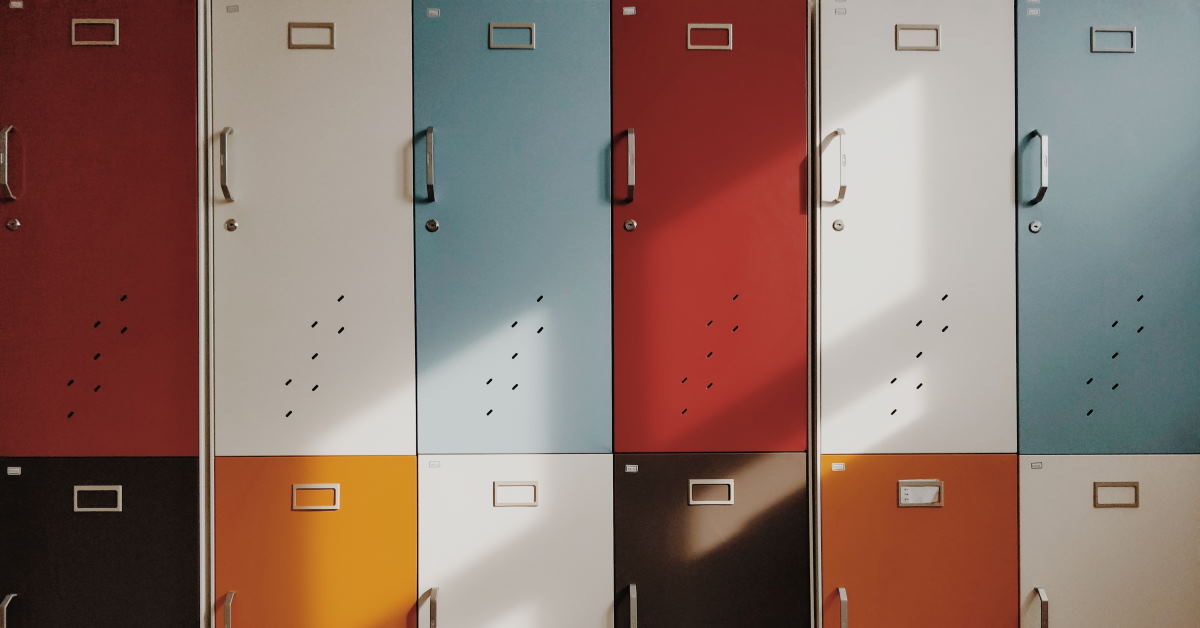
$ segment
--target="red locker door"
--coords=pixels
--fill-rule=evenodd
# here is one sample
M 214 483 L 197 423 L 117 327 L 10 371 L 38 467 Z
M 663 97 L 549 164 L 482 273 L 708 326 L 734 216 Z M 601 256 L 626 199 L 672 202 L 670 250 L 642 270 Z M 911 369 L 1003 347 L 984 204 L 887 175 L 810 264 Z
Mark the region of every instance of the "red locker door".
M 27 1 L 0 5 L 0 128 L 8 127 L 8 173 L 13 196 L 0 202 L 0 268 L 4 269 L 4 292 L 0 305 L 0 422 L 4 427 L 0 456 L 197 455 L 198 347 L 196 100 L 196 4 L 189 0 L 74 0 L 70 2 Z
M 807 188 L 806 4 L 790 0 L 613 3 L 614 397 L 616 451 L 794 451 L 805 450 L 807 401 Z

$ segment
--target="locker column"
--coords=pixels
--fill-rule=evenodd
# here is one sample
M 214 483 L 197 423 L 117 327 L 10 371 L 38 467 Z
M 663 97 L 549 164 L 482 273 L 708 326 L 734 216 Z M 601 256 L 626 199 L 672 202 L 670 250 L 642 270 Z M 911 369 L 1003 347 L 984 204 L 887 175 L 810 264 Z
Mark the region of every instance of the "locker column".
M 612 526 L 611 295 L 608 179 L 609 71 L 609 21 L 604 0 L 479 2 L 453 0 L 413 7 L 415 111 L 414 165 L 419 418 L 420 627 L 608 628 L 612 620 Z
M 412 218 L 406 158 L 411 144 L 411 23 L 409 2 L 319 0 L 301 3 L 243 3 L 212 10 L 211 188 L 215 439 L 215 621 L 228 626 L 270 626 L 371 628 L 408 625 L 416 600 L 415 389 Z
M 5 3 L 0 9 L 0 266 L 5 269 L 4 295 L 0 300 L 0 511 L 0 533 L 6 549 L 0 568 L 0 623 L 11 628 L 42 626 L 199 625 L 198 340 L 196 97 L 196 9 L 194 3 L 175 0 L 166 2 Z
M 1194 164 L 1200 125 L 1191 113 L 1200 105 L 1200 77 L 1188 60 L 1200 52 L 1196 34 L 1200 10 L 1194 3 L 1142 5 L 1072 2 L 1034 13 L 1023 1 L 1017 4 L 1018 64 L 1018 189 L 1016 229 L 1019 287 L 1021 626 L 1068 628 L 1101 625 L 1152 625 L 1170 628 L 1200 625 L 1200 603 L 1192 593 L 1200 573 L 1195 547 L 1200 511 L 1195 479 L 1200 465 L 1200 387 L 1195 386 L 1200 364 L 1200 293 L 1194 285 L 1200 262 L 1193 245 L 1200 233 L 1195 207 L 1200 181 L 1179 164 Z
M 808 625 L 810 613 L 807 507 L 808 308 L 807 107 L 807 12 L 805 2 L 705 0 L 685 3 L 613 2 L 613 138 L 614 407 L 615 591 L 617 626 Z
M 856 626 L 1012 626 L 1016 621 L 1013 597 L 1017 564 L 1015 357 L 1015 280 L 1013 266 L 1013 150 L 1008 131 L 1014 120 L 1013 26 L 1009 3 L 993 0 L 967 2 L 850 0 L 820 2 L 821 101 L 820 320 L 820 397 L 823 625 L 842 626 L 844 608 Z

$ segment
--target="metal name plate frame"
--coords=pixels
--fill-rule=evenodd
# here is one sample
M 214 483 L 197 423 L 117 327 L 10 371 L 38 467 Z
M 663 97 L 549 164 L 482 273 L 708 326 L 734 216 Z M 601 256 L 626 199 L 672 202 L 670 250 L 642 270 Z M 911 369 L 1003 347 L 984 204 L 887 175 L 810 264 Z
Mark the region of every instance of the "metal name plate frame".
M 71 19 L 71 46 L 118 46 L 120 37 L 119 19 L 108 19 L 82 18 L 82 19 Z M 77 25 L 111 25 L 113 28 L 113 35 L 111 40 L 79 40 L 77 37 Z
M 123 485 L 75 485 L 73 488 L 73 508 L 74 512 L 123 512 Z M 115 492 L 116 496 L 116 505 L 112 507 L 81 507 L 79 504 L 79 495 L 86 492 Z
M 1140 482 L 1093 482 L 1093 508 L 1139 508 L 1140 504 Z M 1133 501 L 1121 503 L 1101 503 L 1099 494 L 1101 488 L 1132 488 L 1134 492 Z
M 944 506 L 944 481 L 937 479 L 914 479 L 912 480 L 899 480 L 897 484 L 897 506 L 901 508 L 929 508 L 934 507 L 939 508 Z M 910 487 L 936 487 L 938 491 L 937 501 L 929 503 L 903 503 L 903 490 Z
M 688 505 L 735 505 L 735 479 L 689 479 L 688 484 Z M 694 487 L 699 485 L 725 485 L 728 489 L 728 500 L 698 500 L 694 498 Z
M 493 481 L 493 507 L 501 508 L 512 507 L 537 507 L 539 502 L 539 490 L 537 481 Z M 533 493 L 532 501 L 509 501 L 501 498 L 499 489 L 505 487 L 527 487 L 532 489 Z
M 733 24 L 699 23 L 689 23 L 687 26 L 687 49 L 692 50 L 733 50 Z M 727 34 L 727 43 L 723 45 L 700 45 L 692 43 L 692 34 L 694 30 L 724 30 Z
M 895 50 L 900 51 L 940 51 L 941 39 L 940 24 L 895 24 Z M 935 36 L 935 43 L 931 46 L 913 46 L 901 44 L 901 33 L 908 31 L 932 31 Z
M 1137 45 L 1137 36 L 1136 27 L 1119 27 L 1115 26 L 1101 27 L 1094 26 L 1090 28 L 1091 38 L 1091 52 L 1096 53 L 1135 53 Z M 1097 44 L 1097 37 L 1098 33 L 1128 33 L 1131 39 L 1129 48 L 1111 48 L 1099 47 Z
M 331 50 L 335 49 L 335 24 L 332 22 L 289 22 L 287 42 L 288 49 L 308 49 Z M 296 43 L 293 36 L 293 32 L 297 29 L 322 29 L 328 31 L 328 44 L 308 44 Z
M 530 50 L 536 49 L 536 23 L 493 23 L 489 22 L 488 29 L 488 49 L 507 49 Z M 500 44 L 495 42 L 494 34 L 497 29 L 521 29 L 528 30 L 530 34 L 530 40 L 528 44 Z
M 292 502 L 291 507 L 292 511 L 335 511 L 340 509 L 340 483 L 317 483 L 315 484 L 295 484 L 291 485 Z M 333 504 L 329 505 L 305 506 L 298 505 L 298 493 L 305 490 L 332 490 L 334 495 Z

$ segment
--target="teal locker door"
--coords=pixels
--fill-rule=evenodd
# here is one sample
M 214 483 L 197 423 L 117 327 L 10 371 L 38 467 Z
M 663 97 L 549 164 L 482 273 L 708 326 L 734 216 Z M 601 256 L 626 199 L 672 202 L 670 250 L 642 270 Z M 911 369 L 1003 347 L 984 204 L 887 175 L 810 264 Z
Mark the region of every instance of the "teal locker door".
M 611 266 L 608 185 L 610 104 L 608 4 L 599 0 L 479 2 L 451 0 L 435 6 L 414 5 L 414 147 L 419 453 L 588 453 L 611 451 Z
M 1021 454 L 1200 453 L 1200 289 L 1200 180 L 1195 171 L 1200 159 L 1200 82 L 1200 4 L 1193 2 L 1132 3 L 1122 0 L 1070 0 L 1044 5 L 1018 1 L 1018 107 L 1019 405 Z

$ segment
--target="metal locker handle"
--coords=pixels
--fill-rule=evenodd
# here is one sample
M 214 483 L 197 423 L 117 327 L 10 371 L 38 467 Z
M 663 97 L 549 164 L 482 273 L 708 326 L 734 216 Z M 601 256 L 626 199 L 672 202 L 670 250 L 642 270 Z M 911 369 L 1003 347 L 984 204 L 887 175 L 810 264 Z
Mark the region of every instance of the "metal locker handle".
M 226 126 L 220 131 L 219 142 L 220 159 L 219 170 L 220 186 L 224 197 L 227 202 L 234 202 L 229 185 L 228 174 L 230 157 L 229 150 L 229 136 L 233 134 L 234 128 Z
M 16 596 L 18 594 L 12 593 L 6 595 L 0 603 L 0 628 L 7 628 L 7 613 L 8 607 Z
M 630 613 L 630 628 L 637 628 L 638 621 L 638 613 L 637 602 L 638 604 L 637 588 L 637 584 L 630 584 L 629 587 Z
M 840 628 L 848 628 L 848 593 L 846 587 L 839 587 L 837 590 L 839 598 L 840 610 Z
M 628 204 L 633 203 L 635 199 L 636 179 L 636 133 L 634 128 L 629 128 L 626 133 L 627 137 L 627 198 L 623 203 Z
M 14 125 L 9 125 L 4 127 L 0 132 L 0 200 L 12 201 L 17 199 L 12 190 L 9 178 L 9 137 L 11 133 L 16 130 Z
M 1046 589 L 1042 587 L 1037 587 L 1036 590 L 1040 603 L 1040 624 L 1041 628 L 1049 628 L 1049 599 Z
M 435 172 L 434 131 L 434 127 L 429 127 L 425 130 L 426 150 L 426 179 L 427 197 L 426 202 L 432 203 L 435 202 Z
M 419 607 L 428 599 L 430 608 L 429 619 L 429 628 L 436 628 L 437 624 L 437 616 L 438 610 L 437 608 L 439 587 L 432 587 L 419 597 L 417 604 L 418 608 L 418 627 L 420 624 Z
M 236 591 L 230 591 L 225 595 L 224 610 L 224 628 L 232 628 L 232 609 L 234 598 L 236 594 Z M 4 628 L 1 625 L 0 628 Z
M 832 206 L 842 203 L 845 199 L 848 187 L 846 183 L 845 170 L 846 159 L 844 148 L 844 137 L 846 133 L 843 128 L 837 128 L 824 139 L 820 147 L 820 152 L 822 156 L 825 150 L 832 142 L 834 138 L 838 139 L 839 150 L 838 155 L 838 160 L 839 174 L 838 179 L 839 185 L 837 198 L 831 201 L 826 201 L 822 200 L 822 203 Z
M 1040 185 L 1036 196 L 1030 201 L 1030 205 L 1036 204 L 1042 201 L 1048 191 L 1049 185 L 1049 137 L 1038 130 L 1034 130 L 1033 134 L 1038 137 L 1040 146 Z

